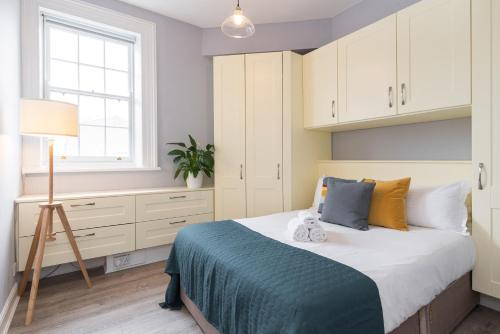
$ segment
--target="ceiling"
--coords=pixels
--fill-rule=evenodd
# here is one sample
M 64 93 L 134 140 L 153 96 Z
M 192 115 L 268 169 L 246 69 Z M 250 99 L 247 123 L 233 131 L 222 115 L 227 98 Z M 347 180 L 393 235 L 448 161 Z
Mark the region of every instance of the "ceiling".
M 254 24 L 300 21 L 333 17 L 338 14 L 361 1 L 362 0 L 240 0 L 240 5 L 243 10 L 245 15 L 251 19 Z M 195 25 L 202 28 L 207 28 L 220 26 L 225 17 L 230 16 L 236 5 L 236 0 L 120 0 L 122 1 L 170 17 Z

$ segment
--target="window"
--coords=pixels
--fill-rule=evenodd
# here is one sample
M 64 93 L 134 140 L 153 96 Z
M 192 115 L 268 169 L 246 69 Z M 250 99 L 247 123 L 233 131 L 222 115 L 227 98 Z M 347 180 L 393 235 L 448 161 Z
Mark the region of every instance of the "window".
M 157 135 L 157 118 L 156 25 L 152 22 L 82 1 L 64 0 L 30 0 L 22 3 L 22 55 L 23 96 L 30 98 L 46 98 L 78 104 L 80 112 L 80 136 L 76 138 L 57 138 L 55 146 L 55 170 L 62 172 L 158 170 Z M 43 173 L 47 172 L 47 141 L 34 137 L 23 137 L 23 174 Z
M 55 144 L 55 156 L 62 160 L 75 161 L 131 161 L 134 156 L 134 138 L 133 134 L 134 102 L 133 50 L 135 41 L 133 37 L 128 38 L 115 35 L 48 17 L 44 15 L 44 94 L 46 98 L 79 104 L 80 138 L 57 138 Z

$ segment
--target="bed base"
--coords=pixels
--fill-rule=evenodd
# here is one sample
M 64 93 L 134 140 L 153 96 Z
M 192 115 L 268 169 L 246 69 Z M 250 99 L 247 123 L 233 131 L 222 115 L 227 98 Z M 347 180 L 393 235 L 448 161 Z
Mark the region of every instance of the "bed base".
M 451 333 L 476 306 L 479 302 L 479 294 L 471 289 L 471 273 L 468 273 L 452 283 L 429 304 L 425 306 L 390 333 L 393 334 L 440 334 Z M 185 306 L 205 334 L 220 334 L 218 330 L 211 324 L 207 321 L 202 313 L 181 288 L 181 298 Z

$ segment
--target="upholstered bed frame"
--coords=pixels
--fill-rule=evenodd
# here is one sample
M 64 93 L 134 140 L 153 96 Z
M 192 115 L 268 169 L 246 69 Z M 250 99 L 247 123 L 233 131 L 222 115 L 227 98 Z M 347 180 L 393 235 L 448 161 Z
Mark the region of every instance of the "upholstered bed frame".
M 470 161 L 320 161 L 318 165 L 318 176 L 333 175 L 337 177 L 352 179 L 370 178 L 379 179 L 393 179 L 412 176 L 412 185 L 423 186 L 435 186 L 461 180 L 472 180 L 472 169 Z M 390 334 L 441 334 L 450 333 L 473 309 L 479 303 L 479 294 L 472 289 L 471 273 L 467 273 L 451 284 L 430 303 L 422 308 L 398 327 Z M 181 289 L 181 299 L 186 307 L 205 334 L 219 334 L 218 330 L 206 320 L 202 313 Z

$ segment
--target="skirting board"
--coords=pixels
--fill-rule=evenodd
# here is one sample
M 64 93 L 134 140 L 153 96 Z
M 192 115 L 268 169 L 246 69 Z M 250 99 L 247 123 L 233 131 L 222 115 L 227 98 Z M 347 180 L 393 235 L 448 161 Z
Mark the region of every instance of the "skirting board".
M 9 328 L 12 320 L 20 298 L 17 293 L 18 285 L 19 284 L 15 283 L 12 288 L 6 300 L 1 313 L 0 314 L 0 334 L 7 334 Z
M 487 295 L 481 294 L 480 297 L 480 305 L 481 305 L 500 312 L 500 299 L 495 298 Z

